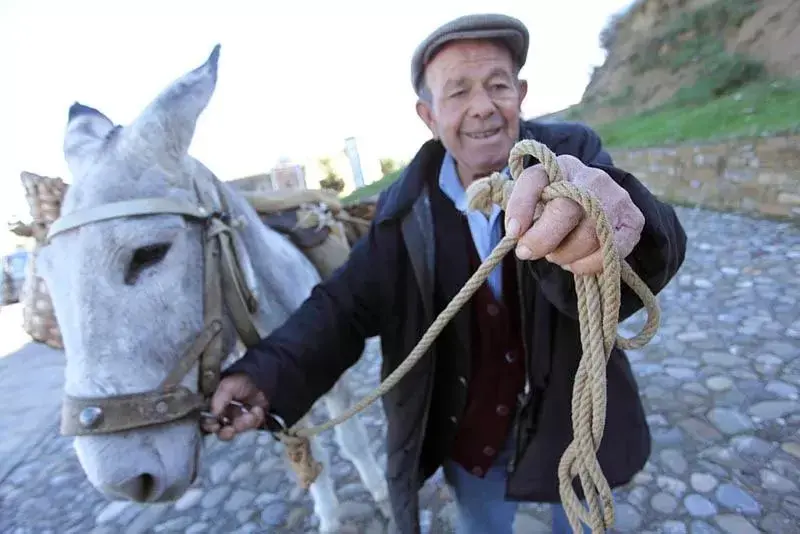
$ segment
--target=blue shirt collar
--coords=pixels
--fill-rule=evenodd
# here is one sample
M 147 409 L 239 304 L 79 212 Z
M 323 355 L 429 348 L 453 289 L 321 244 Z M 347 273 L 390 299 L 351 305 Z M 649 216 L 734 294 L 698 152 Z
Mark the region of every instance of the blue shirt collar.
M 467 211 L 467 198 L 466 191 L 458 175 L 455 159 L 452 156 L 448 150 L 445 154 L 439 173 L 439 188 L 453 201 L 456 208 L 463 213 Z M 507 176 L 509 173 L 507 165 L 501 172 Z

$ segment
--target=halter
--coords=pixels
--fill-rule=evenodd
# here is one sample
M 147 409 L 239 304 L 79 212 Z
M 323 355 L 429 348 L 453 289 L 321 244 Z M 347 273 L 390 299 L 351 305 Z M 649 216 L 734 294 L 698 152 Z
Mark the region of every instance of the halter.
M 144 198 L 110 203 L 69 213 L 54 221 L 47 236 L 48 241 L 59 234 L 101 221 L 126 217 L 165 214 L 180 215 L 191 223 L 203 225 L 204 282 L 203 317 L 204 327 L 187 347 L 182 356 L 156 389 L 138 393 L 91 398 L 65 395 L 62 407 L 60 433 L 65 436 L 108 434 L 169 423 L 197 415 L 208 417 L 208 401 L 219 384 L 223 361 L 226 357 L 222 337 L 224 306 L 230 314 L 239 337 L 248 346 L 258 343 L 263 335 L 255 316 L 259 306 L 257 300 L 247 285 L 233 243 L 233 224 L 222 193 L 215 186 L 222 206 L 217 210 L 211 210 L 204 206 L 199 195 L 197 204 L 168 198 Z M 198 393 L 180 384 L 197 363 L 199 366 Z

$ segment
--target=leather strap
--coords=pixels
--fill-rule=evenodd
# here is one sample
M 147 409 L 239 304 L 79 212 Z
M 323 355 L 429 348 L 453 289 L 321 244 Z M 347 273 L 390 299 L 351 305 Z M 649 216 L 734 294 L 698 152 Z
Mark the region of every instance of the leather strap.
M 133 216 L 144 216 L 162 214 L 169 214 L 180 215 L 196 219 L 206 219 L 210 214 L 205 208 L 185 202 L 167 198 L 144 198 L 105 204 L 77 211 L 61 216 L 52 223 L 47 235 L 48 242 L 54 236 L 90 223 L 124 217 Z
M 205 257 L 204 266 L 204 295 L 203 307 L 205 321 L 222 321 L 223 313 L 223 297 L 220 276 L 220 245 L 218 239 L 209 235 L 209 229 L 206 229 L 204 240 Z M 217 336 L 204 350 L 200 359 L 200 365 L 199 388 L 206 396 L 210 397 L 219 385 L 222 362 L 224 357 L 222 336 Z
M 221 340 L 222 324 L 221 319 L 214 318 L 207 322 L 205 327 L 192 343 L 181 358 L 162 382 L 160 388 L 164 390 L 178 386 L 183 379 L 200 360 L 205 351 L 219 340 Z
M 64 436 L 76 436 L 115 433 L 142 427 L 164 424 L 184 418 L 196 411 L 204 408 L 205 402 L 203 395 L 194 393 L 183 386 L 171 389 L 102 398 L 80 398 L 65 396 L 62 407 L 62 412 L 60 433 Z
M 188 348 L 157 390 L 146 392 L 100 398 L 80 398 L 67 395 L 63 401 L 60 434 L 67 436 L 114 433 L 141 427 L 161 424 L 181 419 L 204 407 L 206 402 L 202 393 L 194 393 L 179 384 L 197 362 L 204 350 L 215 340 L 221 338 L 222 322 L 213 320 L 207 326 Z
M 263 336 L 257 320 L 255 319 L 254 314 L 257 310 L 257 302 L 244 281 L 238 259 L 236 255 L 229 227 L 220 221 L 215 219 L 210 222 L 219 243 L 221 256 L 220 260 L 222 289 L 225 302 L 231 315 L 238 334 L 245 345 L 249 347 L 259 343 Z

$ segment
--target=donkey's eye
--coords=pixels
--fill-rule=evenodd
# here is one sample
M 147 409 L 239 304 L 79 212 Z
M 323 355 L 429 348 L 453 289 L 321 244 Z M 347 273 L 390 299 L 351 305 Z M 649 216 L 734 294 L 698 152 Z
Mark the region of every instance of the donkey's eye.
M 136 249 L 134 253 L 125 275 L 125 283 L 131 285 L 135 283 L 142 272 L 148 268 L 156 265 L 164 259 L 169 251 L 171 243 L 158 243 Z

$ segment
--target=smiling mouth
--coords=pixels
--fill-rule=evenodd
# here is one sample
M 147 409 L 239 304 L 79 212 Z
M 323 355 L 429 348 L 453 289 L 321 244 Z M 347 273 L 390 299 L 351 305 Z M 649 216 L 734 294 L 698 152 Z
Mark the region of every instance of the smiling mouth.
M 489 138 L 494 136 L 500 133 L 501 128 L 494 128 L 496 129 L 485 130 L 480 132 L 464 133 L 465 136 L 471 139 L 480 140 Z

